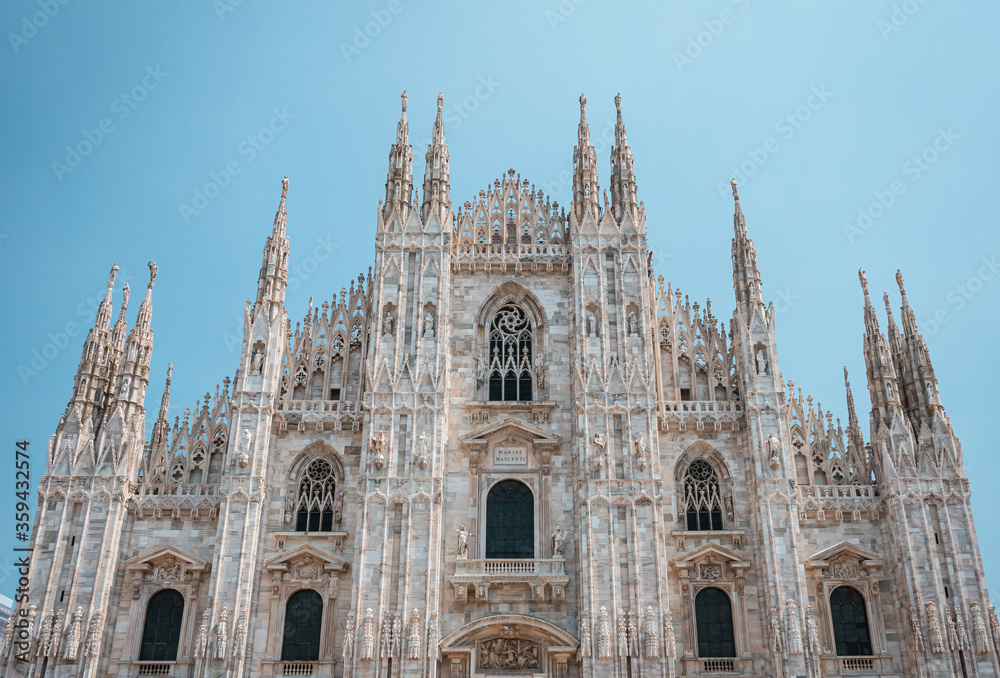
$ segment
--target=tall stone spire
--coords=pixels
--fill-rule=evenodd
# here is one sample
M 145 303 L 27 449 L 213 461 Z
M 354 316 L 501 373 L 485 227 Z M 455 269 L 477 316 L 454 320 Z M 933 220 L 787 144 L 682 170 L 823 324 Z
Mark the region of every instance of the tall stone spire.
M 582 221 L 585 215 L 591 214 L 595 221 L 599 219 L 599 190 L 596 163 L 596 151 L 591 143 L 589 126 L 585 114 L 585 107 L 587 100 L 584 94 L 580 95 L 580 122 L 578 128 L 578 143 L 574 150 L 573 211 L 578 221 Z
M 443 119 L 443 93 L 439 93 L 437 100 L 437 115 L 434 123 L 431 142 L 428 146 L 425 161 L 425 172 L 423 184 L 423 194 L 422 217 L 425 222 L 430 216 L 432 212 L 437 212 L 439 219 L 444 219 L 442 212 L 451 208 L 449 193 L 450 188 L 449 177 L 449 153 L 445 138 Z
M 153 343 L 153 333 L 151 329 L 152 305 L 152 292 L 158 268 L 153 260 L 147 263 L 150 271 L 150 278 L 144 298 L 140 305 L 134 325 L 125 343 L 116 387 L 118 391 L 115 401 L 132 405 L 135 409 L 142 410 L 149 377 L 149 368 Z
M 863 270 L 859 270 L 859 276 L 864 296 L 865 307 L 864 311 L 866 332 L 864 338 L 864 350 L 873 416 L 887 424 L 891 422 L 893 410 L 901 410 L 898 378 L 891 356 L 887 339 L 880 329 L 876 311 L 870 299 L 866 276 Z
M 286 200 L 289 182 L 286 175 L 282 182 L 282 191 L 278 209 L 274 220 L 272 233 L 266 240 L 263 252 L 262 265 L 259 276 L 258 287 L 255 309 L 265 302 L 283 304 L 287 279 L 289 244 L 286 232 L 287 226 Z
M 408 139 L 408 124 L 406 115 L 407 107 L 407 95 L 405 91 L 401 94 L 401 116 L 398 124 L 395 143 L 390 148 L 386 187 L 386 195 L 383 211 L 383 221 L 388 224 L 393 218 L 398 218 L 401 222 L 405 222 L 412 199 L 413 180 L 412 175 L 412 149 Z M 396 217 L 392 216 L 394 211 L 398 211 Z
M 871 463 L 866 454 L 863 433 L 858 419 L 853 395 L 848 375 L 848 367 L 844 366 L 844 376 L 848 414 L 848 426 L 847 430 L 848 446 L 848 457 L 856 468 L 871 468 Z
M 734 288 L 737 304 L 743 309 L 745 317 L 749 319 L 755 309 L 764 307 L 761 287 L 762 285 L 754 244 L 748 235 L 745 218 L 742 213 L 736 180 L 732 178 L 731 183 L 734 200 L 734 237 L 732 241 L 732 257 Z
M 905 338 L 901 338 L 897 361 L 906 400 L 907 411 L 913 421 L 914 429 L 919 429 L 921 419 L 934 416 L 935 412 L 942 410 L 937 390 L 937 381 L 925 339 L 919 331 L 914 311 L 908 301 L 902 274 L 897 269 L 896 278 L 901 297 L 901 322 Z
M 617 115 L 615 134 L 615 145 L 611 151 L 611 202 L 615 218 L 620 221 L 625 212 L 631 212 L 636 219 L 638 206 L 633 154 L 627 140 L 625 125 L 622 118 L 621 97 L 620 93 L 615 96 Z
M 110 325 L 112 309 L 112 301 L 114 284 L 119 268 L 115 262 L 110 272 L 105 296 L 100 305 L 96 316 L 94 325 L 95 329 L 108 329 Z
M 152 449 L 156 449 L 165 442 L 170 429 L 168 415 L 170 395 L 170 388 L 172 377 L 172 363 L 168 363 L 168 368 L 163 392 L 161 397 L 161 401 L 158 415 L 153 427 L 150 444 Z

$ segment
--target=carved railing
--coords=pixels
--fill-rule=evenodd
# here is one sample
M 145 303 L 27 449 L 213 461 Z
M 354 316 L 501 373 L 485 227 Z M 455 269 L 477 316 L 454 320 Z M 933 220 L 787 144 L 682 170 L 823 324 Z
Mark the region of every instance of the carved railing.
M 565 597 L 565 591 L 571 579 L 565 572 L 565 560 L 559 557 L 550 559 L 456 559 L 455 564 L 455 573 L 448 578 L 454 589 L 457 602 L 466 602 L 468 594 L 474 594 L 476 602 L 486 602 L 489 598 L 489 589 L 491 585 L 521 585 L 530 591 L 530 600 L 538 602 L 548 599 L 561 603 Z
M 511 576 L 532 575 L 553 575 L 560 576 L 565 574 L 563 558 L 547 560 L 521 559 L 482 559 L 462 561 L 457 561 L 456 574 L 461 572 L 472 575 Z
M 569 265 L 568 246 L 564 243 L 463 243 L 459 242 L 451 259 L 453 268 L 457 270 L 463 266 L 472 267 L 479 266 L 521 269 L 526 266 L 536 269 L 540 266 L 550 271 L 556 265 L 567 271 Z
M 361 410 L 359 401 L 347 401 L 343 400 L 339 401 L 327 400 L 282 400 L 277 403 L 276 411 L 291 412 L 313 412 L 344 413 L 359 414 Z
M 797 489 L 800 500 L 808 498 L 822 499 L 826 498 L 843 499 L 874 499 L 880 496 L 877 487 L 872 485 L 798 485 Z
M 708 673 L 713 673 L 726 672 L 731 673 L 736 671 L 735 660 L 731 659 L 712 659 L 702 661 L 702 671 Z
M 280 432 L 285 432 L 289 423 L 297 425 L 300 431 L 304 431 L 308 425 L 316 426 L 320 432 L 328 425 L 335 430 L 343 430 L 345 427 L 355 431 L 360 431 L 362 416 L 362 405 L 360 401 L 346 400 L 295 400 L 285 399 L 276 403 L 275 420 Z
M 313 662 L 290 662 L 282 664 L 282 675 L 287 676 L 312 676 L 314 672 L 315 666 Z
M 874 660 L 870 658 L 846 658 L 842 660 L 842 668 L 846 671 L 875 671 Z
M 164 663 L 140 663 L 138 666 L 137 676 L 171 676 L 172 664 Z
M 877 486 L 869 485 L 798 485 L 796 488 L 800 521 L 809 518 L 812 511 L 817 520 L 833 519 L 839 521 L 844 519 L 844 514 L 850 514 L 853 520 L 860 519 L 863 513 L 876 520 L 882 509 L 883 500 Z
M 658 403 L 660 410 L 658 420 L 661 431 L 672 428 L 684 430 L 693 423 L 698 430 L 732 430 L 739 427 L 738 421 L 743 417 L 743 407 L 738 401 L 711 401 L 663 400 Z
M 218 484 L 212 483 L 138 483 L 133 486 L 133 493 L 128 502 L 130 509 L 139 512 L 151 511 L 155 517 L 162 517 L 163 512 L 169 512 L 171 517 L 179 517 L 182 510 L 196 516 L 205 510 L 210 518 L 214 518 L 221 503 Z

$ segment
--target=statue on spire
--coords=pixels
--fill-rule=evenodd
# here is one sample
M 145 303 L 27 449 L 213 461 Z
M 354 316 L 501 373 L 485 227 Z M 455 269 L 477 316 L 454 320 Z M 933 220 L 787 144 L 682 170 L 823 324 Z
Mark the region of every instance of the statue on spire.
M 157 266 L 153 260 L 148 261 L 148 265 L 150 272 L 150 278 L 149 287 L 153 286 L 157 272 Z

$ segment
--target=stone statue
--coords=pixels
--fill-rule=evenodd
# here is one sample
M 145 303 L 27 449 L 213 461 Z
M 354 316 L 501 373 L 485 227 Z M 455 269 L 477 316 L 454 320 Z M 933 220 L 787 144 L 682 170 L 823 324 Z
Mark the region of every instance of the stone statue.
M 592 311 L 588 311 L 586 315 L 587 329 L 587 335 L 590 337 L 597 337 L 597 320 L 596 316 Z
M 945 646 L 943 634 L 935 604 L 929 601 L 926 604 L 925 610 L 929 632 L 932 653 L 937 654 L 942 654 L 945 650 Z
M 949 648 L 954 652 L 958 651 L 961 647 L 959 639 L 957 634 L 955 621 L 947 617 L 946 622 L 948 630 L 948 640 Z
M 458 537 L 457 556 L 460 558 L 468 558 L 468 543 L 470 535 L 466 528 L 466 524 L 462 523 L 457 528 Z
M 383 321 L 383 336 L 392 335 L 393 331 L 393 317 L 391 311 L 386 310 Z
M 956 629 L 960 645 L 960 649 L 967 649 L 971 647 L 966 625 L 960 609 L 958 605 L 954 605 L 954 610 Z
M 594 455 L 594 463 L 596 471 L 602 469 L 605 462 L 606 442 L 600 432 L 596 432 L 593 439 Z
M 432 315 L 428 313 L 425 317 L 424 321 L 424 325 L 423 338 L 429 339 L 433 339 L 435 335 L 434 328 L 434 320 Z
M 810 604 L 806 609 L 806 635 L 809 652 L 813 655 L 818 656 L 821 651 L 819 635 L 817 622 L 813 613 L 813 609 Z
M 766 440 L 765 445 L 769 458 L 770 465 L 775 470 L 780 464 L 781 443 L 773 431 Z
M 158 575 L 159 578 L 165 580 L 171 580 L 175 581 L 181 579 L 182 565 L 172 556 L 168 556 L 164 561 L 159 568 Z
M 345 490 L 339 490 L 336 495 L 333 503 L 334 519 L 336 523 L 341 523 L 343 519 L 344 498 Z
M 428 461 L 428 454 L 429 442 L 426 432 L 421 432 L 418 441 L 418 453 L 416 461 L 417 465 L 421 468 L 426 468 Z
M 974 601 L 970 605 L 970 612 L 972 624 L 974 647 L 976 654 L 986 654 L 989 650 L 989 638 L 978 602 Z
M 771 635 L 771 650 L 776 653 L 780 654 L 782 651 L 782 640 L 780 619 L 776 608 L 771 607 L 769 612 Z
M 610 658 L 612 654 L 611 632 L 606 608 L 603 605 L 600 609 L 597 634 L 598 648 L 598 658 Z
M 924 651 L 925 647 L 922 628 L 916 606 L 910 606 L 909 608 L 910 626 L 914 641 L 914 648 L 916 652 L 921 653 Z
M 756 353 L 757 375 L 768 375 L 768 364 L 766 359 L 765 354 L 763 349 L 758 349 Z
M 555 530 L 552 536 L 553 550 L 553 556 L 563 556 L 564 540 L 564 535 L 560 527 L 556 526 Z
M 376 469 L 381 470 L 385 463 L 385 456 L 384 452 L 385 442 L 385 433 L 381 429 L 379 432 L 371 437 L 370 446 L 374 452 L 374 456 L 373 461 Z
M 1000 648 L 1000 621 L 997 616 L 995 609 L 995 606 L 991 605 L 988 608 L 988 614 L 991 633 L 995 647 Z
M 634 441 L 634 447 L 636 456 L 641 459 L 645 458 L 647 450 L 646 443 L 644 439 L 643 433 L 640 431 L 637 435 Z
M 263 351 L 259 348 L 254 348 L 252 353 L 251 362 L 251 375 L 256 376 L 260 375 L 262 371 L 263 355 Z
M 207 650 L 208 640 L 208 632 L 210 612 L 208 609 L 203 612 L 195 647 L 195 657 L 200 658 L 204 657 Z
M 664 656 L 668 658 L 674 658 L 677 654 L 677 648 L 671 611 L 669 609 L 664 612 Z
M 477 388 L 482 386 L 485 380 L 487 368 L 486 361 L 481 357 L 477 356 L 475 359 L 475 373 Z
M 246 468 L 249 463 L 249 455 L 252 443 L 252 433 L 247 427 L 241 430 L 236 462 L 242 468 Z
M 348 614 L 345 624 L 344 641 L 342 655 L 345 659 L 349 660 L 353 652 L 354 628 L 354 613 L 352 609 Z
M 797 605 L 793 599 L 789 599 L 786 603 L 787 627 L 787 637 L 788 653 L 794 655 L 803 654 L 803 646 L 800 623 Z
M 655 659 L 659 658 L 659 630 L 657 627 L 657 617 L 656 612 L 652 606 L 647 606 L 643 627 L 644 634 L 644 651 L 646 659 Z
M 587 658 L 591 657 L 592 650 L 591 645 L 591 633 L 589 616 L 586 612 L 582 612 L 580 619 L 580 639 L 579 658 Z

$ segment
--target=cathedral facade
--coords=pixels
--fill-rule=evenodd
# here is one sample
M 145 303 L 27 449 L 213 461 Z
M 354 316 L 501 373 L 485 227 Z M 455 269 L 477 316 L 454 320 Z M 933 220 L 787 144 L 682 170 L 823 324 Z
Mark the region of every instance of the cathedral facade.
M 31 544 L 31 580 L 0 644 L 1 675 L 37 678 L 334 676 L 349 678 L 449 678 L 508 675 L 562 678 L 670 678 L 693 675 L 982 677 L 1000 674 L 1000 624 L 988 597 L 959 445 L 938 396 L 936 376 L 900 277 L 899 325 L 886 298 L 885 331 L 862 276 L 867 384 L 872 406 L 865 435 L 845 374 L 848 420 L 842 424 L 782 379 L 774 323 L 734 180 L 733 311 L 725 320 L 654 275 L 619 98 L 608 192 L 601 189 L 582 96 L 571 204 L 562 208 L 511 169 L 468 202 L 452 203 L 440 96 L 421 189 L 414 185 L 405 96 L 376 225 L 374 268 L 293 322 L 285 305 L 289 250 L 285 179 L 253 300 L 247 302 L 238 372 L 170 422 L 170 369 L 149 436 L 146 425 L 155 263 L 133 327 L 127 324 L 128 285 L 116 320 L 113 313 L 115 268 L 84 346 L 70 401 L 50 441 Z

